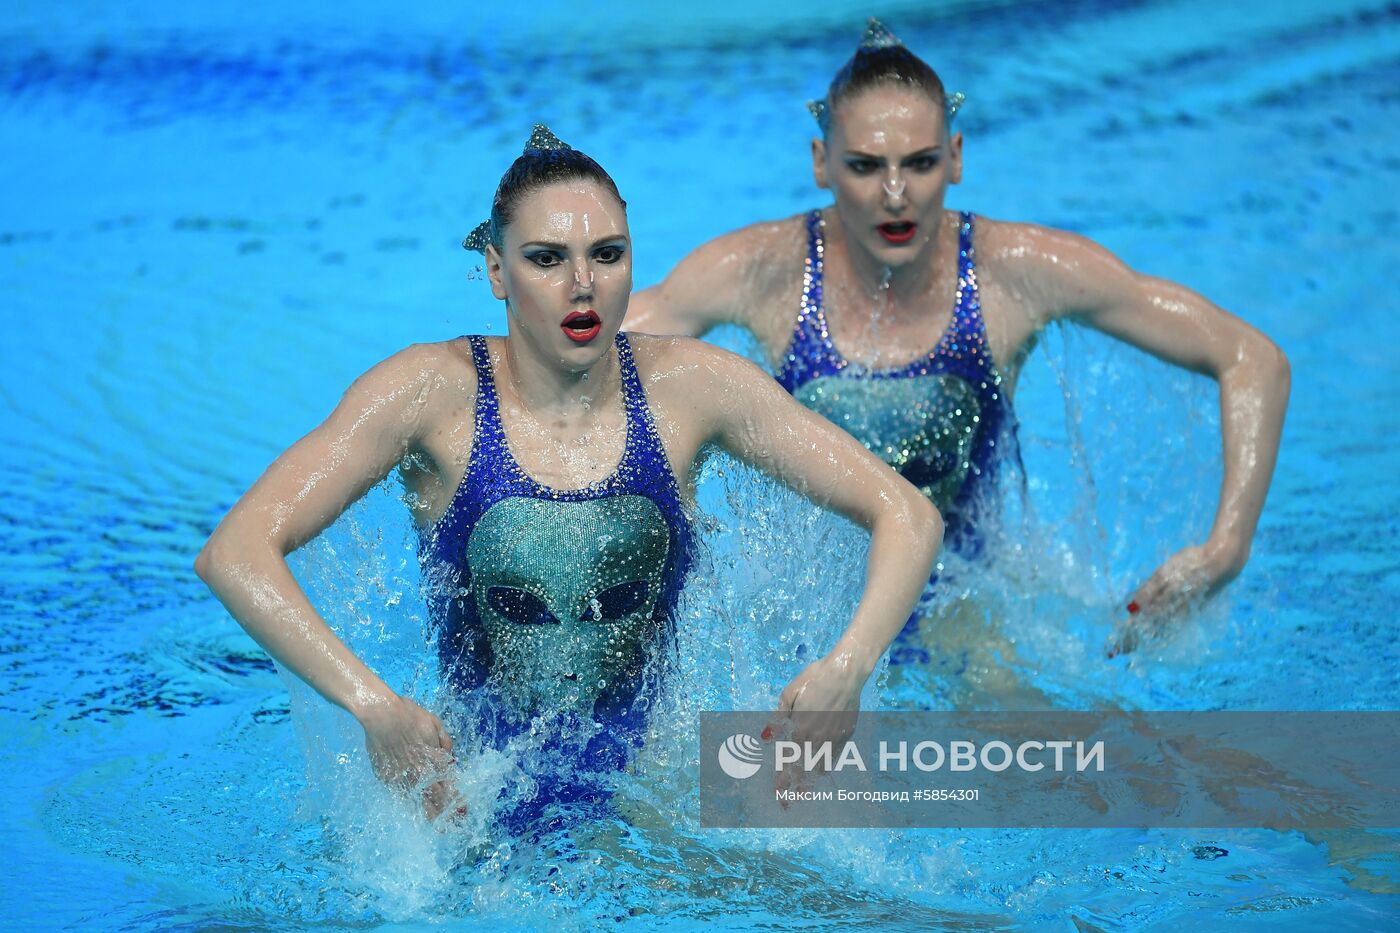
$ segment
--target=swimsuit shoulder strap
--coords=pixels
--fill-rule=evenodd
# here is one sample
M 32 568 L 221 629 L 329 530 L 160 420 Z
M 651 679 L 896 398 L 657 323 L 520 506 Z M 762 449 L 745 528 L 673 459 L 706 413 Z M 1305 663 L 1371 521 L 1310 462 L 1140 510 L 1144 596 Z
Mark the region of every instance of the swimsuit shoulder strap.
M 985 345 L 986 331 L 981 311 L 980 298 L 974 243 L 974 215 L 968 211 L 961 211 L 960 215 L 959 232 L 958 285 L 955 319 L 956 328 L 963 339 L 976 345 Z
M 476 372 L 477 389 L 474 410 L 472 443 L 466 470 L 442 517 L 425 538 L 433 547 L 446 546 L 445 542 L 461 542 L 466 540 L 480 515 L 498 499 L 515 488 L 515 472 L 508 468 L 513 463 L 500 419 L 498 395 L 485 337 L 478 335 L 466 336 Z M 461 554 L 453 554 L 448 561 L 455 564 Z
M 629 336 L 620 331 L 615 340 L 617 351 L 627 419 L 627 441 L 623 459 L 625 479 L 646 482 L 645 477 L 661 478 L 669 498 L 674 499 L 679 508 L 679 487 L 651 411 L 637 368 Z
M 804 270 L 802 306 L 799 315 L 799 330 L 807 323 L 809 329 L 817 324 L 816 318 L 821 316 L 823 305 L 824 260 L 824 244 L 823 223 L 821 209 L 810 211 L 807 217 L 808 249 Z
M 806 222 L 808 237 L 808 265 L 813 268 L 820 268 L 824 247 L 822 218 L 822 213 L 820 209 L 814 209 L 807 214 Z
M 790 393 L 804 380 L 803 376 L 822 358 L 829 355 L 829 349 L 823 342 L 823 311 L 824 247 L 822 212 L 818 208 L 806 214 L 807 249 L 804 263 L 802 295 L 790 343 L 776 378 Z
M 974 297 L 976 296 L 976 269 L 974 245 L 974 217 L 970 211 L 961 211 L 960 215 L 959 234 L 959 270 L 960 286 L 970 289 Z
M 635 443 L 645 440 L 647 434 L 655 434 L 647 399 L 637 369 L 629 338 L 620 330 L 615 339 L 627 422 L 627 436 L 628 456 Z
M 504 449 L 504 433 L 500 418 L 499 398 L 485 336 L 472 334 L 468 339 L 477 375 L 477 393 L 475 407 L 473 449 L 469 470 L 475 469 L 480 459 L 489 459 Z M 489 464 L 482 463 L 483 468 Z

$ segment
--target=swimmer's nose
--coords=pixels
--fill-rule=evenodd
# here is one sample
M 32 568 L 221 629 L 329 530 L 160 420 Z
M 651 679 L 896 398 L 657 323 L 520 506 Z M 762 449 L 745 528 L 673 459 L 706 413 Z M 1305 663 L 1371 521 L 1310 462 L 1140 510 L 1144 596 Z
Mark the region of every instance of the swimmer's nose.
M 585 297 L 591 297 L 593 292 L 594 274 L 586 258 L 580 258 L 573 263 L 572 276 L 572 286 L 574 297 L 578 298 Z
M 905 206 L 906 181 L 897 167 L 891 167 L 888 175 L 882 182 L 882 188 L 884 192 L 886 208 L 896 212 Z

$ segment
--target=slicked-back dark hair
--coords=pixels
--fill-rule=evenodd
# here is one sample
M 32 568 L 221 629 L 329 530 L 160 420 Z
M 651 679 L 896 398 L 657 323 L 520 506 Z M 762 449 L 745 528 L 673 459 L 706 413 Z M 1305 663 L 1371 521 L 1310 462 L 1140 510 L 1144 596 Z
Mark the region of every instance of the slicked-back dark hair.
M 829 131 L 829 122 L 842 102 L 871 88 L 885 86 L 904 87 L 918 90 L 924 93 L 942 110 L 945 106 L 945 87 L 932 67 L 902 45 L 878 48 L 859 48 L 836 74 L 829 86 L 827 96 L 828 120 L 823 127 L 824 135 Z
M 572 148 L 544 148 L 528 147 L 512 164 L 503 176 L 494 195 L 490 219 L 490 241 L 500 250 L 503 246 L 504 229 L 513 221 L 515 211 L 521 201 L 533 192 L 553 184 L 581 179 L 590 180 L 602 186 L 614 195 L 625 211 L 626 205 L 613 179 L 596 161 L 584 153 Z

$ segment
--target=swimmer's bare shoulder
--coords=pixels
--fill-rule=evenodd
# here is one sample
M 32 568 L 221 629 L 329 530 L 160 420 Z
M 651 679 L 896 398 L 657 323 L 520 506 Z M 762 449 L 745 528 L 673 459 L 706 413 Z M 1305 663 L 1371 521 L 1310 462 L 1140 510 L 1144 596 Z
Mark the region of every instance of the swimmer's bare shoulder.
M 747 228 L 754 258 L 744 319 L 740 323 L 760 341 L 770 362 L 775 362 L 786 350 L 792 334 L 802 296 L 807 250 L 806 212 L 783 219 L 757 224 Z
M 1126 279 L 1131 273 L 1115 255 L 1094 240 L 1072 231 L 1031 223 L 1000 221 L 978 217 L 976 236 L 977 259 L 980 271 L 1005 287 L 1016 292 L 1041 324 L 1047 323 L 1050 315 L 1067 301 L 1072 305 L 1075 287 L 1092 290 L 1104 280 Z
M 476 400 L 476 370 L 466 338 L 455 338 L 450 340 L 412 344 L 381 361 L 356 379 L 346 394 L 355 394 L 363 399 L 374 398 L 398 412 L 404 423 L 420 429 L 435 426 L 441 416 Z M 413 431 L 415 437 L 423 431 Z
M 348 387 L 333 411 L 317 426 L 280 454 L 230 511 L 212 540 L 227 557 L 254 543 L 273 544 L 285 555 L 314 537 L 382 479 L 412 460 L 422 477 L 441 477 L 438 467 L 453 448 L 451 431 L 453 396 L 467 392 L 465 421 L 469 432 L 475 395 L 475 377 L 452 347 L 422 343 L 402 350 L 368 369 Z M 471 449 L 469 433 L 464 446 Z
M 737 412 L 762 407 L 787 407 L 792 401 L 771 376 L 745 358 L 696 338 L 630 334 L 637 370 L 653 414 L 653 420 L 675 468 L 686 469 L 702 447 L 712 439 L 718 426 Z
M 767 347 L 784 344 L 792 323 L 784 318 L 796 316 L 796 301 L 800 295 L 805 251 L 804 214 L 752 224 L 712 239 L 688 254 L 661 283 L 634 294 L 629 307 L 626 329 L 645 333 L 702 336 L 717 325 L 734 324 L 749 330 Z M 790 315 L 778 310 L 786 304 L 791 304 Z
M 415 505 L 425 513 L 414 517 L 431 521 L 443 512 L 466 471 L 474 437 L 477 373 L 467 338 L 460 337 L 444 341 L 413 344 L 381 362 L 357 380 L 392 402 L 402 423 L 409 433 L 397 467 Z
M 1017 370 L 1041 329 L 1049 322 L 1067 278 L 1072 278 L 1083 263 L 1088 250 L 1099 249 L 1091 240 L 1064 230 L 1031 223 L 999 220 L 978 215 L 975 220 L 974 245 L 982 310 L 994 359 L 1002 366 L 1004 375 Z

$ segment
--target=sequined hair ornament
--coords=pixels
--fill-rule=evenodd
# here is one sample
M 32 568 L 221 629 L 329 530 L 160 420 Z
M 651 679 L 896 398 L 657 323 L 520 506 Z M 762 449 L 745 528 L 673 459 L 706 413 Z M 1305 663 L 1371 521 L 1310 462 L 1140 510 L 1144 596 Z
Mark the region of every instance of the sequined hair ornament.
M 561 140 L 544 124 L 535 124 L 522 152 L 523 155 L 533 150 L 544 152 L 566 150 L 573 148 Z M 486 247 L 493 242 L 492 221 L 488 218 L 473 229 L 462 241 L 463 249 L 485 253 Z
M 491 241 L 491 223 L 489 218 L 475 227 L 462 241 L 463 249 L 484 253 L 487 246 Z
M 870 17 L 858 48 L 865 49 L 875 49 L 895 47 L 903 44 L 876 17 Z
M 877 19 L 871 16 L 856 52 L 902 46 L 902 42 L 885 26 Z M 824 135 L 829 132 L 831 109 L 827 99 L 809 101 L 807 107 Z M 950 125 L 967 97 L 961 92 L 956 92 L 951 95 L 944 94 L 945 120 Z

